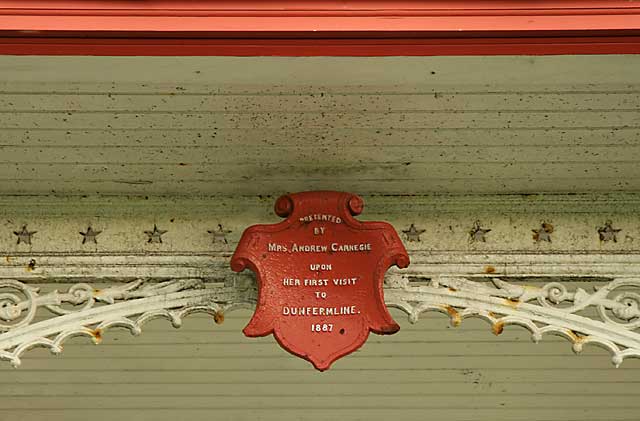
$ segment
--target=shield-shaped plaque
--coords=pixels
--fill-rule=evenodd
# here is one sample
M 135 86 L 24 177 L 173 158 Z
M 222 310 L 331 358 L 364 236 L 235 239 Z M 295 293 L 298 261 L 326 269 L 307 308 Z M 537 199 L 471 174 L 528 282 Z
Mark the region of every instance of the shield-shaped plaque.
M 370 331 L 379 334 L 391 334 L 400 330 L 386 308 L 383 295 L 383 278 L 388 268 L 393 265 L 403 268 L 409 265 L 409 257 L 395 229 L 387 222 L 360 222 L 353 217 L 363 211 L 363 200 L 355 194 L 329 191 L 294 193 L 280 197 L 275 204 L 275 212 L 287 220 L 271 225 L 256 225 L 246 228 L 231 260 L 232 269 L 238 272 L 250 267 L 257 275 L 259 293 L 257 307 L 251 320 L 244 330 L 245 335 L 251 337 L 265 336 L 272 333 L 283 348 L 309 361 L 319 370 L 327 370 L 335 360 L 356 350 L 366 341 Z

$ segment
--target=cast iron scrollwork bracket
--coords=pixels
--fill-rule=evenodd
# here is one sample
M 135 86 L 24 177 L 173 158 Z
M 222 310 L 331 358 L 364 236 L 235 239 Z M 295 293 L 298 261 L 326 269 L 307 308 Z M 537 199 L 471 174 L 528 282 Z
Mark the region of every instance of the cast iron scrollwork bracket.
M 579 353 L 586 344 L 594 344 L 611 351 L 613 363 L 617 366 L 627 357 L 640 357 L 640 304 L 640 279 L 630 278 L 614 279 L 590 293 L 580 287 L 570 291 L 561 282 L 551 282 L 541 286 L 517 285 L 495 277 L 480 281 L 459 277 L 440 277 L 418 284 L 411 282 L 411 275 L 396 272 L 386 275 L 385 300 L 388 306 L 400 309 L 408 314 L 410 322 L 415 323 L 423 312 L 435 311 L 447 314 L 455 327 L 466 317 L 478 317 L 489 322 L 494 333 L 500 334 L 506 325 L 520 325 L 529 330 L 534 341 L 539 341 L 547 333 L 561 336 L 572 342 L 574 352 Z M 42 293 L 31 285 L 12 279 L 0 280 L 0 358 L 17 367 L 24 352 L 35 347 L 46 347 L 54 354 L 61 353 L 64 341 L 75 336 L 87 336 L 99 344 L 106 329 L 117 327 L 127 329 L 134 335 L 140 334 L 144 324 L 153 319 L 161 318 L 169 321 L 173 327 L 180 327 L 184 317 L 194 313 L 207 313 L 220 323 L 225 314 L 236 309 L 254 307 L 256 291 L 250 278 L 246 284 L 213 283 L 191 278 L 152 283 L 143 279 L 115 284 L 103 289 L 96 289 L 87 283 L 74 284 L 67 291 Z M 51 317 L 36 322 L 36 315 L 40 309 L 46 309 Z

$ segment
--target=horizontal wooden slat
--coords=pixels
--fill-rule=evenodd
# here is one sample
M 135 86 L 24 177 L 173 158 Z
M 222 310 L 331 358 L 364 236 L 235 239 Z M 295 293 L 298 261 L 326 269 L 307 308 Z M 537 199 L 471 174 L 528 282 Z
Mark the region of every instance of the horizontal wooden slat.
M 603 355 L 585 355 L 577 356 L 567 355 L 539 358 L 517 355 L 503 356 L 499 359 L 489 359 L 483 356 L 459 355 L 418 357 L 417 355 L 397 356 L 393 353 L 382 356 L 352 356 L 348 363 L 338 362 L 336 367 L 346 363 L 351 369 L 366 369 L 374 365 L 383 364 L 386 370 L 407 369 L 425 370 L 436 369 L 455 369 L 462 365 L 474 369 L 508 368 L 512 369 L 535 368 L 583 370 L 591 368 L 606 369 L 611 367 L 611 361 Z M 179 360 L 183 370 L 199 370 L 211 372 L 242 369 L 248 372 L 266 367 L 274 371 L 301 368 L 300 362 L 294 360 L 287 354 L 268 356 L 257 355 L 251 358 L 228 356 L 210 356 L 206 358 L 197 358 L 191 357 L 187 359 L 155 358 L 141 356 L 110 360 L 108 365 L 103 366 L 97 359 L 73 359 L 73 368 L 77 370 L 90 370 L 98 366 L 105 370 L 115 370 L 152 371 L 161 367 L 168 366 Z M 24 364 L 25 368 L 44 372 L 68 368 L 68 362 L 62 359 L 53 358 L 48 360 L 32 359 Z M 640 370 L 640 367 L 625 367 L 626 370 Z
M 366 355 L 370 357 L 386 357 L 393 355 L 398 357 L 477 356 L 487 357 L 503 351 L 506 343 L 498 339 L 490 343 L 460 342 L 455 345 L 430 342 L 423 345 L 419 343 L 403 343 L 400 347 L 398 342 L 378 343 L 368 343 Z M 174 344 L 164 347 L 162 343 L 142 348 L 145 358 L 164 358 L 168 359 L 199 358 L 207 358 L 227 355 L 250 358 L 257 355 L 265 355 L 274 349 L 274 344 L 270 342 L 255 344 L 247 344 L 243 342 L 232 344 L 220 344 L 216 342 L 217 336 L 213 327 L 210 334 L 214 337 L 211 343 L 191 343 L 180 345 Z M 569 342 L 544 343 L 534 346 L 528 341 L 519 341 L 508 344 L 509 350 L 509 355 L 536 356 L 543 358 L 550 356 L 572 356 Z M 103 358 L 120 359 L 126 359 L 131 357 L 130 349 L 125 346 L 107 347 L 101 346 L 94 349 L 72 346 L 70 350 L 65 350 L 65 358 L 74 358 L 92 360 L 98 360 Z M 50 355 L 44 355 L 38 358 L 29 358 L 29 361 L 36 359 L 50 360 Z M 432 336 L 439 336 L 439 332 L 434 332 Z M 603 350 L 602 355 L 606 359 L 607 354 Z M 487 326 L 488 333 L 491 326 Z
M 116 388 L 111 384 L 103 384 L 98 382 L 59 384 L 54 388 L 44 382 L 37 384 L 3 384 L 3 397 L 36 397 L 101 396 L 113 398 L 127 396 L 171 396 L 177 398 L 193 396 L 219 398 L 250 396 L 319 396 L 332 397 L 341 396 L 345 398 L 371 396 L 432 396 L 449 397 L 453 395 L 463 400 L 472 395 L 521 397 L 532 394 L 539 396 L 582 396 L 589 399 L 596 398 L 604 399 L 610 395 L 624 396 L 635 395 L 633 388 L 638 387 L 638 383 L 614 383 L 606 385 L 595 383 L 558 383 L 548 382 L 528 383 L 494 382 L 488 383 L 476 381 L 449 383 L 438 381 L 429 381 L 425 374 L 425 382 L 398 384 L 393 387 L 381 389 L 382 383 L 354 383 L 346 382 L 306 384 L 303 380 L 297 383 L 287 383 L 257 384 L 248 379 L 243 383 L 219 385 L 213 377 L 208 383 L 132 383 L 122 384 Z
M 622 110 L 640 107 L 640 94 L 636 92 L 584 92 L 580 93 L 536 92 L 513 92 L 503 93 L 479 92 L 475 93 L 453 92 L 446 88 L 444 92 L 417 92 L 413 94 L 397 93 L 378 94 L 300 93 L 277 93 L 263 92 L 247 93 L 242 95 L 219 93 L 183 95 L 179 92 L 171 95 L 160 93 L 153 95 L 136 95 L 117 93 L 112 94 L 110 89 L 101 94 L 47 93 L 28 93 L 20 94 L 0 92 L 0 112 L 35 112 L 40 113 L 48 111 L 91 112 L 113 111 L 140 112 L 185 112 L 189 111 L 206 112 L 254 112 L 258 111 L 273 112 L 315 112 L 330 111 L 352 112 L 356 111 L 369 112 L 433 110 L 447 111 L 453 110 L 476 111 L 501 110 L 540 110 L 557 111 L 598 110 L 605 111 L 618 109 Z
M 281 128 L 205 129 L 201 130 L 172 128 L 160 130 L 134 128 L 121 130 L 102 128 L 88 130 L 66 129 L 44 129 L 36 127 L 0 130 L 0 145 L 37 149 L 43 146 L 89 148 L 98 146 L 106 148 L 126 147 L 133 149 L 140 148 L 181 147 L 187 149 L 237 146 L 238 148 L 271 146 L 278 147 L 343 147 L 347 138 L 349 148 L 364 149 L 374 147 L 392 146 L 408 147 L 431 146 L 454 148 L 463 151 L 467 148 L 513 146 L 528 148 L 534 147 L 563 148 L 574 146 L 637 146 L 640 141 L 640 127 L 612 126 L 598 127 L 586 125 L 582 127 L 480 129 L 476 128 L 445 129 L 441 128 L 423 129 L 409 129 L 402 127 L 382 130 L 374 128 L 297 128 L 287 129 Z
M 620 178 L 635 179 L 640 178 L 640 166 L 633 162 L 612 163 L 607 161 L 601 163 L 568 165 L 563 163 L 513 163 L 509 165 L 498 163 L 467 164 L 459 163 L 408 163 L 380 164 L 376 166 L 342 166 L 337 163 L 324 167 L 300 164 L 293 166 L 287 163 L 277 164 L 245 164 L 191 165 L 184 163 L 148 163 L 151 165 L 136 165 L 124 166 L 112 163 L 96 164 L 15 164 L 8 167 L 0 167 L 0 181 L 53 181 L 62 184 L 81 179 L 85 183 L 126 182 L 146 184 L 165 183 L 171 180 L 175 183 L 194 184 L 227 180 L 241 183 L 254 180 L 281 182 L 285 185 L 293 179 L 304 179 L 305 174 L 309 174 L 307 181 L 348 183 L 354 180 L 385 180 L 385 176 L 413 184 L 450 182 L 468 180 L 475 182 L 486 180 L 505 182 L 509 180 L 526 180 L 537 183 L 559 179 L 590 180 L 596 178 L 607 180 Z
M 376 164 L 401 163 L 405 166 L 424 163 L 433 164 L 466 164 L 475 175 L 473 165 L 497 164 L 521 164 L 542 163 L 545 167 L 556 164 L 574 168 L 571 164 L 587 166 L 591 163 L 621 165 L 640 161 L 640 146 L 590 146 L 556 147 L 490 146 L 468 147 L 460 150 L 449 147 L 436 145 L 414 146 L 385 146 L 351 148 L 340 153 L 332 146 L 292 146 L 285 147 L 247 146 L 242 149 L 243 154 L 238 154 L 238 148 L 230 145 L 215 146 L 198 148 L 168 147 L 133 148 L 125 147 L 99 147 L 87 148 L 65 147 L 18 147 L 0 146 L 0 166 L 25 163 L 45 167 L 55 163 L 80 164 L 123 164 L 160 167 L 164 164 L 181 166 L 200 165 L 194 172 L 206 166 L 237 166 L 254 163 L 261 167 L 268 168 L 277 164 L 291 166 L 298 164 L 313 165 L 319 168 L 326 168 L 328 173 L 336 170 L 331 166 L 346 165 L 345 170 L 364 166 L 372 167 Z M 582 168 L 576 167 L 575 172 L 582 172 Z M 230 168 L 225 168 L 221 171 L 229 172 Z M 527 168 L 519 173 L 528 173 Z M 438 167 L 435 172 L 443 172 Z M 37 167 L 32 171 L 41 171 Z M 230 178 L 235 175 L 230 171 Z
M 149 195 L 229 195 L 233 194 L 250 195 L 260 195 L 270 191 L 279 194 L 287 191 L 330 190 L 356 191 L 362 194 L 428 194 L 432 193 L 463 194 L 472 191 L 477 194 L 489 194 L 498 191 L 517 194 L 533 192 L 562 193 L 571 193 L 584 190 L 586 186 L 590 192 L 610 193 L 617 191 L 636 191 L 640 182 L 640 178 L 629 176 L 619 178 L 585 177 L 551 178 L 539 180 L 533 177 L 525 177 L 507 180 L 503 179 L 415 179 L 411 180 L 378 178 L 365 180 L 361 179 L 326 178 L 322 180 L 312 179 L 297 179 L 293 180 L 273 179 L 266 181 L 251 176 L 241 179 L 227 179 L 151 181 L 146 179 L 101 180 L 97 181 L 74 180 L 3 180 L 2 184 L 3 194 L 25 194 L 112 195 L 116 194 Z
M 262 369 L 252 370 L 249 375 L 246 370 L 228 370 L 217 374 L 213 371 L 182 370 L 178 361 L 170 366 L 159 367 L 155 370 L 144 371 L 116 370 L 105 370 L 100 367 L 87 370 L 73 369 L 72 364 L 68 369 L 48 370 L 45 375 L 42 371 L 22 367 L 18 370 L 11 368 L 3 369 L 0 384 L 3 389 L 7 383 L 32 384 L 77 384 L 79 390 L 84 383 L 113 385 L 128 384 L 188 384 L 199 385 L 220 384 L 263 384 L 267 389 L 283 383 L 320 384 L 419 384 L 428 383 L 443 384 L 448 383 L 467 384 L 478 382 L 485 385 L 494 383 L 525 384 L 534 383 L 539 385 L 540 391 L 545 391 L 545 384 L 560 384 L 571 383 L 600 385 L 604 389 L 613 383 L 627 384 L 630 389 L 638 387 L 638 371 L 611 368 L 601 369 L 577 370 L 573 369 L 561 370 L 550 368 L 527 368 L 521 369 L 503 368 L 481 369 L 463 366 L 453 369 L 434 369 L 430 370 L 410 369 L 399 369 L 389 370 L 376 366 L 366 370 L 333 368 L 321 375 L 314 372 L 307 366 L 301 366 L 296 370 L 268 370 Z
M 277 112 L 264 114 L 238 113 L 142 113 L 138 114 L 101 112 L 89 114 L 59 113 L 33 114 L 3 113 L 0 128 L 26 128 L 30 127 L 75 129 L 112 128 L 168 129 L 173 128 L 205 129 L 220 128 L 286 128 L 305 127 L 309 128 L 336 127 L 361 128 L 365 127 L 380 129 L 399 127 L 410 128 L 474 128 L 583 127 L 586 121 L 595 126 L 637 126 L 640 122 L 640 116 L 637 110 L 614 111 L 598 111 L 555 113 L 546 111 L 526 112 L 452 112 L 344 113 L 329 112 L 317 113 L 291 113 Z
M 294 87 L 301 90 L 310 85 L 317 86 L 316 92 L 344 90 L 345 85 L 355 92 L 361 92 L 376 86 L 389 91 L 411 91 L 417 88 L 440 89 L 444 86 L 456 91 L 474 91 L 480 86 L 511 90 L 525 86 L 531 91 L 542 91 L 549 87 L 569 89 L 593 87 L 595 81 L 601 86 L 625 88 L 639 82 L 637 73 L 638 57 L 633 55 L 583 56 L 570 56 L 418 57 L 308 57 L 304 58 L 272 57 L 146 57 L 47 57 L 45 66 L 42 57 L 23 57 L 7 56 L 0 69 L 3 76 L 0 89 L 10 91 L 31 91 L 39 84 L 85 92 L 100 86 L 117 91 L 157 92 L 163 87 L 173 92 L 202 91 L 202 85 L 212 85 L 207 91 L 240 92 L 255 91 L 256 87 L 270 86 L 272 91 L 290 90 Z
M 308 408 L 327 409 L 355 408 L 406 409 L 445 409 L 449 407 L 441 396 L 425 395 L 419 394 L 414 396 L 400 396 L 378 395 L 370 398 L 351 396 L 340 399 L 340 395 L 327 397 L 317 396 L 281 396 L 276 399 L 272 397 L 244 396 L 240 397 L 226 396 L 221 399 L 215 399 L 215 395 L 207 396 L 191 396 L 173 400 L 170 395 L 153 397 L 139 396 L 121 396 L 115 402 L 100 396 L 65 396 L 63 400 L 58 397 L 12 397 L 8 399 L 0 399 L 0 405 L 6 409 L 65 408 L 69 406 L 88 409 L 99 408 L 103 409 L 116 408 L 147 408 L 196 409 L 200 408 L 221 409 L 253 408 L 257 409 L 282 408 L 304 410 Z M 550 396 L 544 395 L 545 406 L 549 408 L 560 408 L 565 407 L 603 409 L 624 406 L 628 410 L 640 410 L 640 403 L 630 401 L 628 396 L 589 396 L 587 403 L 584 396 Z M 471 395 L 456 400 L 456 408 L 461 409 L 488 409 L 497 407 L 529 409 L 534 410 L 541 404 L 532 399 L 523 405 L 521 397 L 513 396 Z
M 403 197 L 384 195 L 364 196 L 365 208 L 361 218 L 371 217 L 388 219 L 396 215 L 408 218 L 467 218 L 470 213 L 485 215 L 489 213 L 537 216 L 541 214 L 560 215 L 580 215 L 591 214 L 600 215 L 621 214 L 632 215 L 640 204 L 640 193 L 618 193 L 604 194 L 590 193 L 582 194 L 482 195 L 414 195 L 410 197 Z M 124 211 L 128 218 L 147 218 L 151 207 L 159 218 L 170 218 L 176 213 L 188 209 L 188 217 L 200 219 L 214 218 L 235 219 L 245 218 L 243 224 L 253 221 L 274 222 L 280 220 L 272 211 L 273 202 L 278 197 L 269 195 L 251 196 L 239 196 L 191 197 L 173 196 L 123 197 L 119 196 L 97 197 L 19 195 L 21 196 L 0 196 L 0 204 L 7 214 L 40 218 L 44 215 L 69 218 L 80 216 L 98 215 L 102 218 L 122 217 Z M 470 254 L 464 258 L 480 263 L 481 258 Z M 174 256 L 177 261 L 184 263 L 184 256 Z M 156 258 L 149 255 L 150 262 Z
M 365 408 L 330 408 L 312 408 L 304 410 L 304 420 L 323 421 L 328 419 L 381 420 L 393 418 L 416 419 L 436 419 L 453 418 L 459 421 L 476 421 L 480 419 L 489 419 L 497 421 L 530 421 L 533 412 L 537 421 L 636 421 L 633 410 L 614 408 L 572 408 L 568 409 L 558 408 L 505 408 L 467 408 L 455 409 L 438 407 L 434 408 Z M 43 410 L 28 411 L 27 418 L 19 418 L 21 410 L 5 410 L 12 418 L 31 421 L 58 419 L 73 420 L 86 420 L 88 416 L 93 420 L 106 420 L 111 421 L 115 418 L 131 417 L 143 421 L 156 421 L 160 419 L 178 419 L 187 417 L 191 420 L 209 420 L 213 413 L 216 418 L 234 420 L 258 420 L 262 419 L 293 420 L 300 420 L 300 409 L 272 408 L 221 409 L 213 407 L 207 408 L 188 408 L 174 409 L 153 407 L 128 409 L 113 408 L 107 409 L 85 407 L 79 410 L 50 408 Z

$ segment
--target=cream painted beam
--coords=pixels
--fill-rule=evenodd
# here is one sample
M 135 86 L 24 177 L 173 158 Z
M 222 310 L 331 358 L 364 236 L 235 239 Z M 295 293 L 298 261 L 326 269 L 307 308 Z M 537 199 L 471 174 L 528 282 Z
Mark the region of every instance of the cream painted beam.
M 387 305 L 403 309 L 414 323 L 424 310 L 448 313 L 455 326 L 465 317 L 478 316 L 490 322 L 494 333 L 500 333 L 505 325 L 516 324 L 529 328 L 535 341 L 547 332 L 569 338 L 576 352 L 589 343 L 609 349 L 616 365 L 640 352 L 639 318 L 640 296 L 635 292 L 640 285 L 640 197 L 636 194 L 565 195 L 367 196 L 364 217 L 390 221 L 404 240 L 412 262 L 408 269 L 389 271 L 385 291 Z M 37 345 L 58 353 L 67 338 L 83 334 L 98 340 L 108 327 L 124 327 L 137 335 L 148 320 L 161 317 L 178 327 L 182 317 L 195 311 L 208 313 L 221 322 L 225 312 L 240 307 L 253 307 L 256 294 L 254 279 L 249 272 L 234 274 L 229 267 L 229 259 L 243 229 L 251 224 L 277 222 L 271 211 L 274 197 L 56 197 L 6 196 L 1 198 L 0 245 L 0 348 L 2 357 L 17 365 L 23 352 Z

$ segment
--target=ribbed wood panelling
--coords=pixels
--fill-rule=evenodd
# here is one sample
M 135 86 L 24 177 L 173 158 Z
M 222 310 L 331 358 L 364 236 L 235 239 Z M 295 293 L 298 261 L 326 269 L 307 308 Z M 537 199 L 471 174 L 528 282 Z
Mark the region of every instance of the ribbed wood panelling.
M 0 67 L 0 193 L 23 194 L 267 194 L 310 189 L 335 189 L 377 194 L 547 192 L 638 191 L 640 175 L 640 56 L 553 57 L 301 58 L 225 58 L 1 57 Z
M 242 336 L 241 329 L 248 320 L 249 312 L 230 313 L 221 327 L 208 318 L 195 316 L 186 320 L 185 325 L 176 331 L 163 321 L 151 322 L 140 337 L 134 338 L 127 333 L 107 332 L 101 345 L 95 346 L 80 338 L 68 341 L 61 356 L 55 357 L 40 349 L 25 355 L 23 366 L 16 370 L 3 365 L 0 369 L 0 418 L 10 420 L 111 420 L 115 418 L 140 420 L 199 419 L 251 420 L 258 419 L 362 420 L 409 419 L 495 420 L 499 421 L 542 420 L 637 420 L 639 390 L 638 383 L 640 360 L 627 360 L 620 369 L 612 368 L 607 351 L 589 347 L 579 356 L 572 355 L 570 344 L 561 338 L 547 337 L 539 344 L 530 343 L 528 332 L 516 327 L 508 327 L 499 338 L 490 333 L 490 326 L 479 320 L 465 320 L 459 328 L 451 328 L 443 315 L 427 315 L 415 325 L 407 324 L 404 314 L 393 311 L 394 316 L 403 328 L 397 335 L 382 337 L 374 334 L 360 351 L 335 363 L 333 368 L 323 373 L 315 372 L 308 363 L 290 355 L 278 347 L 272 338 L 248 339 Z

